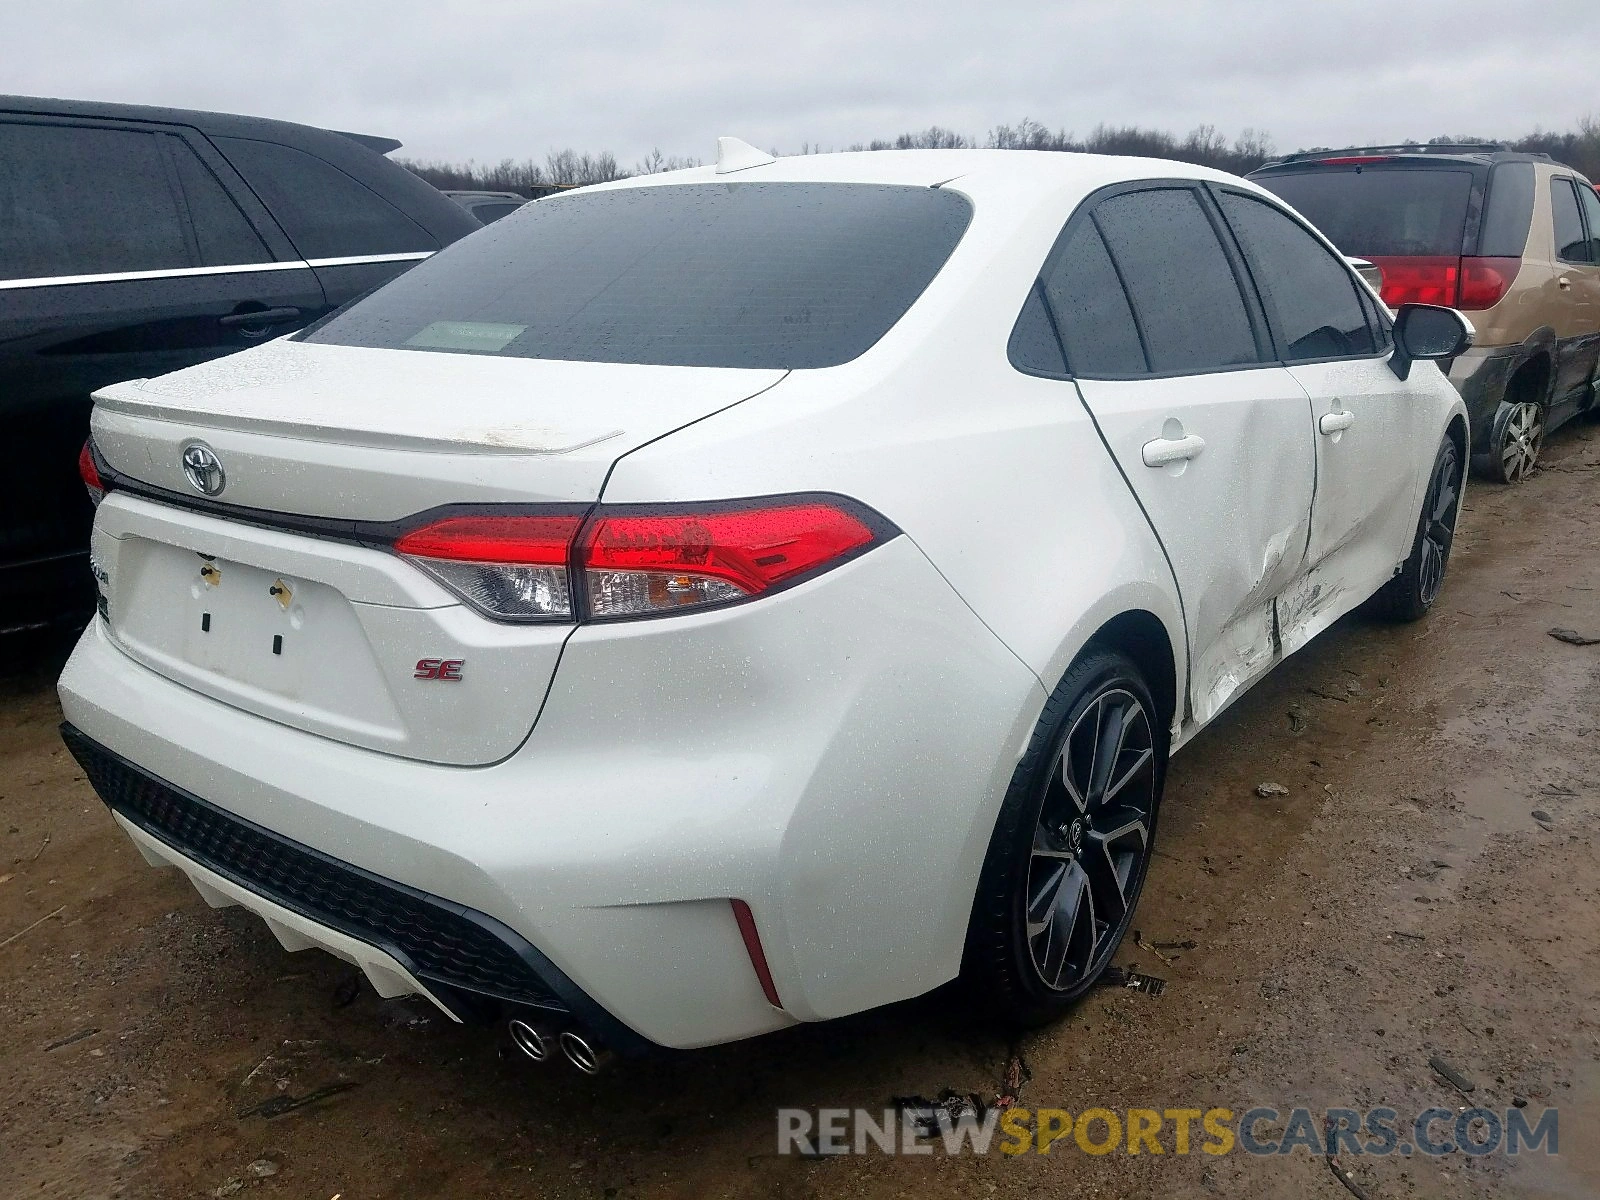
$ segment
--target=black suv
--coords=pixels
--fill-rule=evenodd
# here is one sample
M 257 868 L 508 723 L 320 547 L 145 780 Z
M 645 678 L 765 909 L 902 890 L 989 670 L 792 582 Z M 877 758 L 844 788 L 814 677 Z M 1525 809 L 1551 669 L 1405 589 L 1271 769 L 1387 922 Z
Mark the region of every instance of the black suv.
M 159 375 L 293 331 L 480 226 L 477 221 L 429 185 L 382 156 L 401 143 L 256 118 L 145 107 L 0 96 L 0 419 L 6 432 L 7 466 L 0 478 L 0 633 L 80 617 L 91 610 L 94 592 L 85 559 L 92 513 L 76 470 L 93 390 L 121 380 Z

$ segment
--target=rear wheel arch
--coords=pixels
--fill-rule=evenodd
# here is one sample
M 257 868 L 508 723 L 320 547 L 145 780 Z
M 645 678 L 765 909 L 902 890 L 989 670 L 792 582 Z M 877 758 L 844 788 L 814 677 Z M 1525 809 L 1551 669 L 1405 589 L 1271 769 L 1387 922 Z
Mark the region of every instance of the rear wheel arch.
M 1164 731 L 1169 731 L 1178 712 L 1180 685 L 1177 676 L 1177 659 L 1166 627 L 1156 615 L 1142 608 L 1123 612 L 1102 624 L 1090 638 L 1085 648 L 1098 647 L 1120 651 L 1129 657 L 1138 667 L 1157 705 Z
M 1541 404 L 1547 404 L 1552 372 L 1552 363 L 1549 353 L 1541 348 L 1515 369 L 1508 380 L 1503 400 L 1531 399 Z
M 1447 426 L 1446 434 L 1455 445 L 1462 462 L 1467 462 L 1470 454 L 1468 424 L 1465 416 L 1458 412 L 1452 416 Z
M 1059 1016 L 1082 997 L 1132 922 L 1155 834 L 1167 752 L 1167 730 L 1159 719 L 1174 701 L 1156 694 L 1156 686 L 1176 692 L 1171 643 L 1161 621 L 1148 611 L 1132 609 L 1105 621 L 1078 651 L 1047 699 L 1000 808 L 975 891 L 963 955 L 962 982 L 976 1004 L 1012 1027 L 1036 1026 Z M 1106 911 L 1119 913 L 1102 943 L 1098 938 L 1074 977 L 1064 985 L 1058 968 L 1054 981 L 1035 979 L 1031 971 L 1045 969 L 1032 954 L 1043 931 L 1034 931 L 1035 860 L 1077 858 L 1089 870 L 1083 848 L 1107 831 L 1096 829 L 1095 816 L 1117 811 L 1095 807 L 1092 766 L 1087 787 L 1054 791 L 1077 800 L 1081 815 L 1071 829 L 1045 820 L 1040 807 L 1049 803 L 1061 755 L 1071 755 L 1072 738 L 1090 714 L 1101 729 L 1097 697 L 1118 698 L 1146 714 L 1144 759 L 1149 765 L 1146 802 L 1141 808 L 1138 856 L 1129 875 L 1118 869 L 1120 900 Z M 1041 829 L 1057 842 L 1041 848 Z M 1088 911 L 1093 918 L 1101 900 L 1094 899 Z M 1110 837 L 1135 829 L 1125 824 Z M 1090 830 L 1080 845 L 1079 826 Z M 1115 744 L 1120 755 L 1123 743 L 1120 733 Z

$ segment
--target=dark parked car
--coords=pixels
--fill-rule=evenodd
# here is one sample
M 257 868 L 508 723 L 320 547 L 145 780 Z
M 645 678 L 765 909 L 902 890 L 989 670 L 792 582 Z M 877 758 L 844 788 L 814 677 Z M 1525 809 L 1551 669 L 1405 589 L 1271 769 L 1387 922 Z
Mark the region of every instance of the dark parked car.
M 90 611 L 94 593 L 85 559 L 91 512 L 75 467 L 87 428 L 90 391 L 113 382 L 162 374 L 295 330 L 480 226 L 432 187 L 382 156 L 399 142 L 249 117 L 144 107 L 0 96 L 0 418 L 6 433 L 8 466 L 0 478 L 0 632 L 42 625 Z
M 481 224 L 486 225 L 507 215 L 529 202 L 527 198 L 516 193 L 509 192 L 459 190 L 445 190 L 443 194 L 474 216 Z

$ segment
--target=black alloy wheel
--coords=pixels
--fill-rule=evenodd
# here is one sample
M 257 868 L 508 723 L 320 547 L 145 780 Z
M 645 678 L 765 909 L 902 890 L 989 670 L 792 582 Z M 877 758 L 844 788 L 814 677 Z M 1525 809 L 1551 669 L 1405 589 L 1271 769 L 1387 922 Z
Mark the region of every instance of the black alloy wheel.
M 1371 599 L 1368 610 L 1379 616 L 1398 621 L 1417 621 L 1430 610 L 1441 590 L 1451 553 L 1460 506 L 1463 477 L 1462 456 L 1454 440 L 1446 435 L 1436 456 L 1419 517 L 1411 553 L 1398 572 Z
M 1137 665 L 1120 650 L 1091 644 L 1068 669 L 1045 704 L 1029 746 L 1017 766 L 996 823 L 975 896 L 962 977 L 974 1001 L 1013 1027 L 1039 1025 L 1063 1015 L 1093 984 L 1111 960 L 1129 927 L 1150 862 L 1166 766 L 1168 734 L 1150 689 Z
M 1026 938 L 1039 983 L 1059 993 L 1078 995 L 1099 974 L 1115 949 L 1128 922 L 1147 865 L 1156 800 L 1156 749 L 1149 714 L 1139 697 L 1123 687 L 1111 686 L 1097 694 L 1076 718 L 1060 750 L 1045 791 L 1035 828 L 1026 893 Z

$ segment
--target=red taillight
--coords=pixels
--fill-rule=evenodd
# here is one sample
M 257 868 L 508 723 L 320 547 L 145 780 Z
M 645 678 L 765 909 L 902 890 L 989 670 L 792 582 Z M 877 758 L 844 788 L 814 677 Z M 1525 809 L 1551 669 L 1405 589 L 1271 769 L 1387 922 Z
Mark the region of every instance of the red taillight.
M 582 522 L 582 514 L 465 515 L 446 517 L 401 535 L 394 543 L 394 549 L 403 554 L 434 559 L 529 565 L 566 566 L 570 546 Z
M 861 518 L 832 503 L 810 501 L 721 509 L 697 507 L 674 510 L 598 512 L 585 533 L 579 555 L 586 572 L 590 616 L 603 618 L 662 612 L 746 598 L 835 561 L 873 542 L 875 533 Z
M 1393 156 L 1379 155 L 1358 155 L 1333 157 L 1315 160 L 1320 165 L 1328 166 L 1349 165 L 1358 165 L 1378 162 L 1393 161 Z
M 451 590 L 490 616 L 513 621 L 569 620 L 573 613 L 568 567 L 570 547 L 583 521 L 581 512 L 519 514 L 473 514 L 444 517 L 399 536 L 392 547 L 413 560 Z
M 509 620 L 607 619 L 659 614 L 744 600 L 835 565 L 878 541 L 887 527 L 874 514 L 840 498 L 782 497 L 726 504 L 597 507 L 589 517 L 573 512 L 470 513 L 443 517 L 400 535 L 392 546 L 488 615 Z M 583 571 L 582 603 L 575 603 L 569 567 Z
M 1481 311 L 1492 307 L 1504 297 L 1518 274 L 1521 259 L 1513 257 L 1464 257 L 1461 262 L 1457 307 L 1464 310 Z
M 85 441 L 78 458 L 78 471 L 92 504 L 97 506 L 102 500 L 106 489 L 95 463 L 90 441 Z
M 1382 299 L 1391 309 L 1405 303 L 1421 303 L 1446 306 L 1455 306 L 1461 259 L 1454 256 L 1367 257 L 1379 266 L 1383 274 Z
M 1497 257 L 1417 256 L 1406 257 L 1366 256 L 1381 268 L 1383 276 L 1382 298 L 1389 307 L 1396 308 L 1405 303 L 1423 303 L 1472 310 L 1483 310 L 1491 307 L 1502 299 L 1514 280 L 1520 267 L 1520 259 Z

